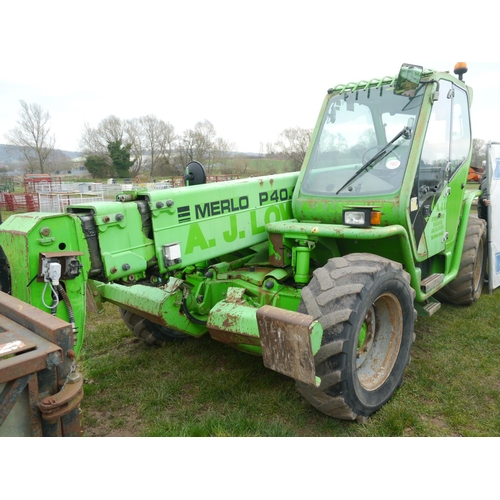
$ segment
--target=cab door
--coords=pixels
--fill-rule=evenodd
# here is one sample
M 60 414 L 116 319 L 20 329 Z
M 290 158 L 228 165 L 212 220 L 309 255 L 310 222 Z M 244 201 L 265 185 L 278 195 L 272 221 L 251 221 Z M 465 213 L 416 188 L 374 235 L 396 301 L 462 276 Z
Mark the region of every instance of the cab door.
M 462 190 L 462 180 L 456 178 L 455 173 L 466 161 L 469 155 L 471 142 L 469 111 L 467 95 L 464 90 L 445 80 L 439 80 L 439 98 L 433 105 L 410 202 L 410 216 L 419 258 L 428 258 L 441 252 L 456 238 L 456 229 L 461 210 Z

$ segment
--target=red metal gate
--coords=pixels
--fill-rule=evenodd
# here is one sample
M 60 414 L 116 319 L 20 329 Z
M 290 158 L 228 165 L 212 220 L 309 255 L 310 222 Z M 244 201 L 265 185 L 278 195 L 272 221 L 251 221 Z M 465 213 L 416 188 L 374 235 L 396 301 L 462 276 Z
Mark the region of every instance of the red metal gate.
M 11 212 L 34 212 L 39 211 L 39 205 L 38 194 L 30 193 L 20 193 L 16 194 L 10 193 L 0 193 L 0 209 L 5 210 Z

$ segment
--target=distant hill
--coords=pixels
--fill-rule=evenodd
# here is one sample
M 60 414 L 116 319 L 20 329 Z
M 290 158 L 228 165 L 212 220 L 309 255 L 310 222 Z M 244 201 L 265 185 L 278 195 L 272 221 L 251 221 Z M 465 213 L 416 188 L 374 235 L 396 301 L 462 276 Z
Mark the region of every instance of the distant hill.
M 23 155 L 18 151 L 16 147 L 8 145 L 0 144 L 0 166 L 15 166 L 24 161 Z M 69 151 L 63 150 L 55 150 L 71 159 L 81 156 L 80 152 Z

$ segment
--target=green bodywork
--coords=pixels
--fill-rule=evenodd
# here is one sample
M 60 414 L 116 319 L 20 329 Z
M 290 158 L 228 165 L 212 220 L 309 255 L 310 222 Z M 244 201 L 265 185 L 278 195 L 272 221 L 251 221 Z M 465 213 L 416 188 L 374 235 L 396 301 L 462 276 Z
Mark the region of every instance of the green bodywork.
M 86 313 L 86 284 L 88 277 L 89 262 L 88 249 L 81 228 L 80 220 L 71 216 L 63 214 L 29 213 L 9 217 L 1 226 L 0 236 L 1 246 L 5 253 L 10 267 L 11 285 L 11 295 L 40 309 L 49 312 L 44 304 L 52 305 L 51 291 L 39 276 L 41 255 L 56 253 L 62 255 L 72 254 L 77 256 L 83 266 L 80 273 L 76 278 L 65 280 L 64 285 L 74 313 L 77 332 L 76 351 L 80 351 L 83 341 Z M 69 323 L 69 313 L 67 307 L 59 306 L 56 315 Z
M 79 275 L 62 280 L 74 312 L 78 338 L 75 348 L 79 351 L 83 341 L 86 301 L 113 303 L 168 328 L 197 337 L 209 332 L 214 339 L 253 354 L 262 354 L 261 336 L 264 328 L 257 320 L 257 311 L 265 305 L 294 313 L 299 309 L 302 288 L 309 283 L 313 272 L 329 259 L 357 252 L 376 254 L 401 263 L 410 276 L 418 311 L 425 313 L 424 303 L 457 276 L 471 204 L 478 192 L 465 190 L 472 149 L 470 136 L 467 152 L 455 163 L 452 157 L 440 168 L 438 160 L 425 170 L 422 164 L 434 105 L 449 86 L 470 105 L 472 90 L 449 74 L 427 71 L 402 75 L 407 87 L 393 77 L 336 86 L 327 92 L 301 172 L 154 191 L 140 190 L 119 194 L 117 201 L 69 206 L 68 213 L 59 215 L 35 213 L 11 216 L 0 228 L 0 243 L 10 264 L 12 295 L 45 310 L 50 295 L 40 274 L 42 254 L 62 259 L 73 254 L 82 265 Z M 376 117 L 366 138 L 364 155 L 358 144 L 348 149 L 349 136 L 341 137 L 332 130 L 361 105 L 375 111 L 384 98 L 400 106 Z M 395 115 L 409 124 L 377 163 L 360 173 L 359 168 L 374 154 L 368 151 L 382 146 L 394 137 L 387 129 Z M 305 327 L 297 326 L 301 341 L 310 336 L 308 357 L 314 356 L 321 344 L 322 328 L 309 316 Z M 380 221 L 357 227 L 344 222 L 345 211 L 378 212 Z M 68 321 L 68 308 L 60 304 L 55 314 Z M 337 141 L 336 157 L 327 147 Z M 376 168 L 389 168 L 378 179 Z M 462 126 L 469 127 L 468 117 L 464 115 Z M 360 150 L 355 162 L 349 158 Z M 449 132 L 451 142 L 457 134 Z

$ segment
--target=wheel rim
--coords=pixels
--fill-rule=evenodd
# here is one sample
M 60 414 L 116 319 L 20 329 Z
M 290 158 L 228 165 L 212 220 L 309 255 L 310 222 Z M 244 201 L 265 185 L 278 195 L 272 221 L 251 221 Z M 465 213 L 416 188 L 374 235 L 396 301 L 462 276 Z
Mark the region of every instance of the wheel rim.
M 402 309 L 399 301 L 393 293 L 387 293 L 378 297 L 371 308 L 366 313 L 363 324 L 358 335 L 358 341 L 356 357 L 356 374 L 361 385 L 365 390 L 372 391 L 378 389 L 389 377 L 396 363 L 400 349 L 403 329 L 403 320 Z

